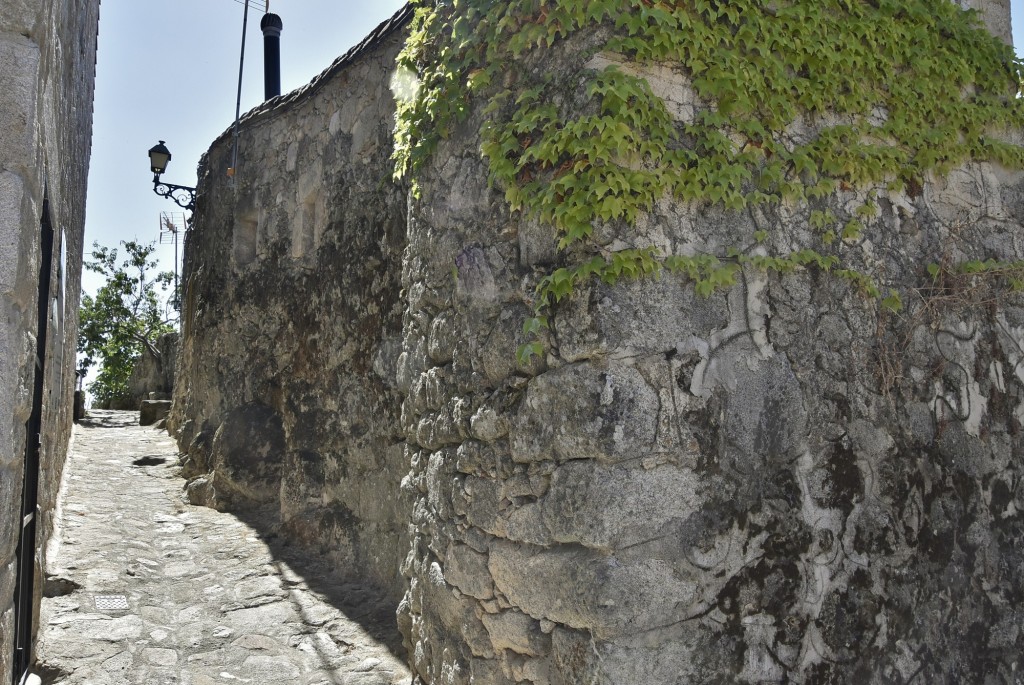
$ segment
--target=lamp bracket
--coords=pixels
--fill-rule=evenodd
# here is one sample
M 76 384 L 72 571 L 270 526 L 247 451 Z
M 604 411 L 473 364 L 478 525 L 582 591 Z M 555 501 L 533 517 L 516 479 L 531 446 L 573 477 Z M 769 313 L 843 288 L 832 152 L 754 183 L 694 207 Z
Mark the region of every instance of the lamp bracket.
M 154 175 L 154 191 L 157 195 L 171 199 L 176 202 L 179 206 L 190 211 L 194 211 L 195 207 L 195 197 L 196 189 L 192 187 L 183 186 L 167 183 L 161 181 L 159 175 Z

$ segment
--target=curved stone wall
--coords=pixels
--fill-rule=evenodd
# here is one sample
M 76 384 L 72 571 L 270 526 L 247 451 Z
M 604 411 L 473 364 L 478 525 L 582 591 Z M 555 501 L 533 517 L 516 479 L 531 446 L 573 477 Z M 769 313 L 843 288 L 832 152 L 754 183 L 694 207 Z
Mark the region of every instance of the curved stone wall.
M 542 357 L 516 361 L 535 285 L 560 259 L 550 230 L 510 214 L 480 155 L 481 110 L 450 133 L 421 174 L 418 195 L 388 180 L 393 104 L 386 89 L 401 36 L 386 32 L 343 68 L 330 71 L 308 91 L 273 101 L 244 121 L 235 185 L 226 179 L 229 140 L 218 141 L 205 162 L 196 227 L 187 248 L 185 334 L 173 410 L 196 500 L 227 507 L 270 506 L 293 536 L 354 569 L 366 569 L 401 601 L 397 617 L 419 682 L 432 685 L 527 683 L 546 685 L 728 682 L 1011 682 L 1022 666 L 1024 387 L 1024 309 L 1020 297 L 967 278 L 935 288 L 925 270 L 930 260 L 1024 259 L 1024 176 L 989 164 L 970 165 L 885 199 L 845 258 L 918 299 L 890 314 L 841 278 L 811 270 L 778 276 L 749 268 L 733 289 L 702 298 L 676 277 L 586 286 L 555 306 Z M 664 200 L 631 231 L 608 225 L 595 232 L 604 247 L 656 245 L 675 253 L 724 253 L 764 230 L 776 254 L 808 243 L 811 209 L 786 206 L 734 211 Z M 647 71 L 624 64 L 652 81 L 652 90 L 695 103 L 686 80 L 667 67 Z M 827 200 L 838 216 L 865 200 L 850 189 Z M 566 59 L 547 68 L 570 69 L 586 60 Z
M 192 502 L 268 516 L 269 531 L 338 562 L 340 568 L 374 582 L 398 601 L 403 589 L 398 568 L 407 548 L 408 506 L 399 486 L 405 473 L 394 365 L 399 350 L 402 316 L 398 293 L 405 234 L 405 187 L 390 181 L 391 123 L 395 107 L 388 86 L 407 13 L 401 13 L 303 89 L 272 100 L 241 119 L 237 170 L 230 178 L 233 148 L 230 130 L 216 141 L 202 162 L 194 225 L 185 241 L 183 339 L 175 382 L 171 427 L 179 437 Z
M 405 485 L 415 498 L 413 551 L 404 568 L 409 584 L 399 617 L 413 664 L 425 684 L 528 683 L 547 685 L 734 682 L 1010 682 L 1022 665 L 1022 471 L 1024 452 L 1024 310 L 1020 296 L 967 282 L 933 291 L 923 267 L 937 255 L 959 259 L 1020 259 L 1024 254 L 1024 176 L 987 164 L 969 165 L 910 194 L 891 196 L 846 258 L 881 273 L 919 300 L 892 315 L 833 275 L 806 272 L 779 276 L 748 269 L 733 290 L 703 299 L 674 277 L 586 287 L 554 307 L 546 357 L 518 367 L 515 354 L 534 284 L 555 261 L 549 234 L 509 214 L 499 191 L 489 188 L 475 132 L 484 116 L 479 112 L 437 151 L 421 178 L 422 196 L 411 204 L 407 258 L 404 263 L 405 338 L 399 376 L 411 476 Z M 776 254 L 806 243 L 810 210 L 787 207 L 735 212 L 665 200 L 633 232 L 608 226 L 598 232 L 606 246 L 658 245 L 673 253 L 725 251 L 764 229 Z M 647 76 L 656 92 L 685 93 L 686 83 L 666 69 Z M 851 190 L 829 200 L 838 216 L 857 198 Z

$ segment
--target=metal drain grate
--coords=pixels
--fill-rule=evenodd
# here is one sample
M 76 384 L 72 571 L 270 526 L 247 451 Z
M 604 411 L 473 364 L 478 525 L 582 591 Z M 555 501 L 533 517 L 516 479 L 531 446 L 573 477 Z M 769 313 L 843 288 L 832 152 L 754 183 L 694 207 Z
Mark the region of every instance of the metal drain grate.
M 125 611 L 129 609 L 128 599 L 126 595 L 114 594 L 116 595 L 96 595 L 94 599 L 96 610 L 117 611 Z

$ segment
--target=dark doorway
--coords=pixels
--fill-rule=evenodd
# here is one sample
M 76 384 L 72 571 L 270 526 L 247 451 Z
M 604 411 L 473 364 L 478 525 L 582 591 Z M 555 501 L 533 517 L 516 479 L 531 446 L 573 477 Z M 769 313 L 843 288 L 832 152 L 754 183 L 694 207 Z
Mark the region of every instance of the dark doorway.
M 44 199 L 41 224 L 41 241 L 38 286 L 37 339 L 35 358 L 32 410 L 26 425 L 26 439 L 20 537 L 17 552 L 17 580 L 15 594 L 15 633 L 13 667 L 13 684 L 18 685 L 23 682 L 32 663 L 32 654 L 35 574 L 36 570 L 36 540 L 38 487 L 40 467 L 41 435 L 50 301 L 54 244 L 54 232 L 50 218 L 49 202 Z

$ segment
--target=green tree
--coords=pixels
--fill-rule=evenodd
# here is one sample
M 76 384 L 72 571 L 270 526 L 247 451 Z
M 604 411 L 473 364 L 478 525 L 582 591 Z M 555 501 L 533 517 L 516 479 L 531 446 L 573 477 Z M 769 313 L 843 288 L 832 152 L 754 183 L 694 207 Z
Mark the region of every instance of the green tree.
M 156 342 L 160 335 L 173 330 L 176 314 L 162 303 L 157 289 L 166 292 L 173 282 L 173 272 L 156 272 L 157 262 L 151 258 L 156 246 L 132 241 L 120 241 L 127 257 L 118 265 L 118 249 L 105 247 L 93 242 L 92 261 L 85 262 L 85 268 L 106 277 L 106 282 L 93 296 L 83 293 L 79 314 L 78 351 L 80 355 L 80 366 L 86 369 L 99 362 L 99 374 L 87 388 L 99 402 L 127 401 L 130 397 L 129 380 L 135 365 L 142 354 L 149 354 L 160 363 Z

